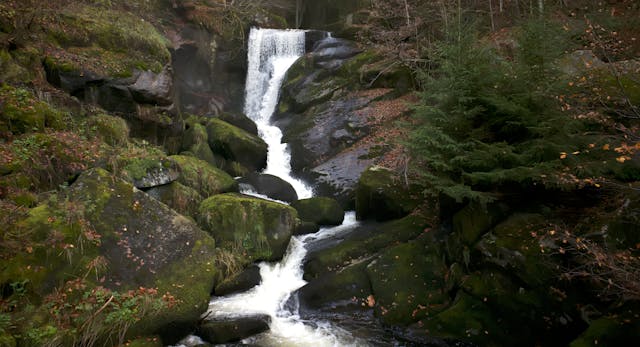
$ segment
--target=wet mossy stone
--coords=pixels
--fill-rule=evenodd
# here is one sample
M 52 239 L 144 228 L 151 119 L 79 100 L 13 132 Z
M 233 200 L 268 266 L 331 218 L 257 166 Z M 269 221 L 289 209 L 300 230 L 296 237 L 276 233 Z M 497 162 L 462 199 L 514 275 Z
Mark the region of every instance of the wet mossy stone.
M 477 242 L 482 235 L 488 231 L 502 219 L 506 216 L 508 208 L 505 204 L 495 203 L 484 206 L 474 202 L 469 204 L 453 216 L 453 232 L 460 236 L 462 240 L 467 246 L 471 246 Z
M 118 148 L 120 152 L 112 169 L 139 189 L 145 189 L 157 186 L 168 184 L 176 180 L 180 175 L 178 164 L 174 161 L 168 158 L 164 152 L 159 148 L 142 143 L 140 144 L 136 143 L 124 148 Z
M 315 233 L 319 231 L 320 230 L 320 226 L 315 223 L 311 222 L 301 221 L 301 222 L 294 232 L 294 235 L 302 235 Z
M 185 151 L 190 151 L 193 146 L 205 143 L 208 143 L 208 136 L 206 127 L 197 121 L 196 117 L 186 120 L 187 128 L 183 134 L 181 149 Z
M 200 203 L 205 199 L 197 191 L 178 182 L 172 182 L 172 183 L 152 188 L 146 191 L 147 194 L 156 199 L 164 203 L 177 212 L 181 214 L 196 219 Z
M 607 346 L 636 346 L 640 345 L 640 336 L 638 333 L 640 330 L 640 323 L 636 315 L 626 313 L 621 315 L 606 316 L 598 319 L 591 322 L 587 330 L 569 345 L 571 347 L 584 347 Z
M 237 127 L 253 135 L 258 136 L 258 131 L 257 126 L 255 122 L 245 115 L 241 113 L 222 113 L 217 117 L 221 120 Z
M 298 196 L 294 188 L 286 181 L 276 176 L 272 175 L 253 172 L 244 176 L 238 180 L 239 183 L 248 185 L 257 193 L 268 196 L 270 198 L 285 202 L 291 203 L 298 200 Z
M 344 211 L 338 202 L 334 199 L 326 197 L 315 197 L 313 198 L 298 200 L 292 203 L 291 206 L 296 209 L 301 220 L 315 223 L 319 225 L 340 225 L 344 219 Z
M 222 320 L 212 320 L 203 322 L 196 331 L 197 335 L 203 338 L 204 340 L 214 344 L 219 344 L 238 341 L 243 339 L 269 330 L 269 325 L 272 318 L 268 315 L 255 315 L 244 317 L 230 318 Z
M 216 286 L 213 293 L 217 296 L 224 296 L 248 290 L 261 283 L 260 266 L 253 264 L 244 270 L 226 279 Z
M 378 317 L 385 323 L 391 325 L 402 325 L 406 326 L 426 316 L 436 314 L 446 308 L 450 302 L 450 297 L 446 290 L 446 280 L 448 269 L 437 249 L 433 240 L 428 234 L 420 238 L 388 249 L 368 265 L 366 271 L 371 284 L 376 303 L 375 310 Z
M 358 182 L 356 189 L 356 215 L 359 220 L 371 218 L 382 221 L 401 218 L 412 212 L 419 204 L 420 200 L 417 187 L 407 186 L 395 172 L 386 168 L 378 166 L 373 166 L 363 172 Z
M 377 253 L 395 244 L 405 242 L 414 239 L 423 233 L 428 224 L 421 216 L 411 215 L 399 220 L 392 221 L 381 224 L 368 225 L 366 224 L 356 228 L 352 232 L 340 235 L 340 240 L 328 240 L 309 249 L 304 267 L 304 279 L 310 281 L 322 275 L 328 271 L 336 271 L 346 266 L 377 255 Z
M 267 155 L 267 145 L 262 139 L 228 123 L 217 119 L 211 119 L 206 126 L 209 144 L 214 153 L 220 154 L 226 159 L 237 162 L 244 166 L 251 171 L 258 171 L 266 167 Z
M 237 182 L 225 172 L 215 167 L 204 161 L 194 157 L 179 155 L 169 157 L 177 163 L 180 169 L 180 175 L 177 181 L 184 185 L 194 189 L 200 194 L 205 197 L 226 192 L 238 192 L 238 187 Z
M 482 346 L 494 347 L 505 346 L 514 346 L 519 345 L 519 336 L 510 335 L 503 326 L 492 314 L 490 310 L 482 301 L 464 293 L 459 293 L 456 297 L 453 304 L 443 311 L 433 316 L 427 317 L 421 320 L 421 330 L 430 336 L 454 341 L 469 342 Z
M 298 290 L 298 297 L 300 301 L 300 308 L 304 310 L 315 310 L 322 309 L 326 310 L 363 309 L 371 309 L 366 303 L 367 298 L 372 294 L 371 284 L 367 275 L 366 269 L 368 262 L 364 261 L 346 267 L 336 272 L 328 272 L 317 278 L 311 281 L 306 285 Z
M 130 130 L 128 125 L 123 118 L 103 114 L 99 114 L 88 118 L 86 123 L 90 131 L 92 132 L 106 143 L 112 146 L 122 146 L 126 145 L 129 139 L 129 134 Z
M 199 223 L 214 237 L 221 248 L 232 249 L 237 253 L 245 255 L 248 263 L 258 260 L 276 261 L 283 257 L 292 235 L 298 224 L 297 212 L 289 206 L 266 200 L 238 194 L 230 193 L 212 196 L 201 203 L 199 211 Z
M 488 264 L 492 264 L 508 272 L 512 273 L 524 283 L 533 288 L 544 287 L 559 276 L 560 264 L 555 264 L 552 257 L 545 254 L 544 247 L 554 247 L 553 243 L 544 244 L 537 238 L 532 236 L 532 232 L 538 231 L 545 226 L 547 222 L 543 215 L 520 213 L 511 216 L 499 224 L 488 233 L 484 235 L 474 248 L 482 255 L 481 261 Z

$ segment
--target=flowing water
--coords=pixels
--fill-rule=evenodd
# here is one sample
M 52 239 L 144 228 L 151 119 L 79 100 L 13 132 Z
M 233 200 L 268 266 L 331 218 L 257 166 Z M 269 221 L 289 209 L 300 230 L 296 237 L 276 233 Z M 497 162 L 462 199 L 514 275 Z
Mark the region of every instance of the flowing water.
M 293 237 L 282 261 L 278 263 L 260 263 L 261 283 L 247 292 L 225 297 L 215 297 L 211 300 L 207 316 L 215 319 L 262 314 L 268 314 L 271 318 L 270 331 L 247 339 L 242 342 L 264 346 L 362 346 L 367 345 L 364 341 L 352 336 L 349 332 L 323 320 L 305 321 L 300 318 L 296 308 L 286 304 L 293 292 L 306 284 L 303 278 L 303 262 L 307 252 L 306 244 L 350 230 L 358 225 L 353 212 L 348 212 L 341 227 L 325 228 L 314 234 Z M 253 29 L 250 33 L 248 55 L 249 64 L 246 84 L 245 103 L 245 113 L 257 124 L 260 135 L 269 146 L 267 169 L 263 172 L 278 176 L 292 184 L 300 199 L 312 197 L 313 191 L 305 183 L 291 175 L 290 153 L 286 144 L 281 143 L 282 133 L 279 128 L 271 124 L 270 119 L 277 105 L 281 85 L 287 71 L 295 61 L 305 53 L 305 32 L 300 30 Z M 192 336 L 182 343 L 185 345 L 197 343 L 200 339 Z

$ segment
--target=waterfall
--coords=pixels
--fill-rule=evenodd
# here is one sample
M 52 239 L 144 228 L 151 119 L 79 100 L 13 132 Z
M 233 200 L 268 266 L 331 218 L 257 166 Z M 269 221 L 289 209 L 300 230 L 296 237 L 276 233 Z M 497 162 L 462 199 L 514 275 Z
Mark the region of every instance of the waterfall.
M 275 175 L 289 182 L 295 189 L 300 199 L 312 197 L 312 189 L 300 180 L 291 176 L 290 153 L 287 144 L 282 143 L 282 133 L 279 128 L 271 124 L 271 118 L 277 105 L 281 85 L 287 71 L 295 61 L 305 53 L 305 32 L 301 30 L 287 30 L 259 29 L 253 28 L 250 33 L 248 44 L 248 70 L 245 91 L 245 114 L 256 123 L 260 135 L 269 147 L 267 165 L 264 173 Z
M 305 245 L 309 242 L 332 236 L 354 228 L 358 223 L 353 212 L 348 212 L 341 227 L 323 228 L 315 234 L 293 237 L 282 261 L 278 263 L 260 263 L 261 284 L 245 292 L 225 297 L 213 297 L 209 305 L 209 309 L 205 316 L 220 319 L 259 314 L 268 314 L 271 318 L 270 331 L 247 339 L 243 343 L 265 346 L 362 346 L 367 344 L 346 331 L 328 322 L 320 321 L 309 322 L 301 320 L 296 308 L 289 308 L 286 304 L 292 293 L 306 284 L 303 278 L 303 262 L 307 252 Z M 286 72 L 297 59 L 304 54 L 305 41 L 304 30 L 290 30 L 252 29 L 249 40 L 248 59 L 249 63 L 245 99 L 245 113 L 257 124 L 260 135 L 269 146 L 268 163 L 265 172 L 278 176 L 292 184 L 301 198 L 312 197 L 312 190 L 301 181 L 291 176 L 290 155 L 286 144 L 281 144 L 282 132 L 269 122 L 277 104 L 279 91 Z M 200 341 L 197 337 L 192 336 L 190 341 Z M 181 344 L 188 345 L 187 338 Z

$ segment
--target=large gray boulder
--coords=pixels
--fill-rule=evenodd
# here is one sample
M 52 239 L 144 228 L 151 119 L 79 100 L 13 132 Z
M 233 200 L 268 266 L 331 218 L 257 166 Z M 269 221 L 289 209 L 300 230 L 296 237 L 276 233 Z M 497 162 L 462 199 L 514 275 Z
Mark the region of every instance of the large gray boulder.
M 171 69 L 168 65 L 159 73 L 155 73 L 151 71 L 144 71 L 140 73 L 135 83 L 128 87 L 135 101 L 140 103 L 167 106 L 173 104 L 173 78 Z

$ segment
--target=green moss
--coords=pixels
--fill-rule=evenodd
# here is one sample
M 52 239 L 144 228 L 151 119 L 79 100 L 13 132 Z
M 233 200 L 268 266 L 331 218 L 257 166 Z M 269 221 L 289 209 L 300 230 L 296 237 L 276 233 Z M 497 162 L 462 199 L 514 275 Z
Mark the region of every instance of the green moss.
M 381 221 L 404 217 L 415 209 L 422 200 L 419 187 L 415 186 L 408 186 L 402 182 L 398 174 L 384 167 L 374 166 L 363 172 L 358 182 L 356 189 L 356 213 L 358 219 L 374 218 Z
M 47 30 L 51 41 L 63 50 L 59 52 L 56 65 L 63 71 L 68 68 L 74 71 L 79 70 L 88 70 L 116 77 L 122 77 L 131 76 L 134 69 L 149 69 L 158 73 L 170 60 L 170 54 L 167 48 L 168 42 L 151 24 L 128 12 L 76 3 L 66 7 L 59 15 L 59 21 L 47 22 Z
M 628 346 L 640 344 L 640 338 L 637 333 L 640 328 L 637 317 L 628 314 L 623 316 L 611 316 L 599 318 L 591 323 L 586 331 L 577 339 L 570 343 L 570 347 L 614 346 Z
M 276 260 L 282 257 L 287 246 L 290 238 L 297 225 L 297 212 L 289 206 L 261 199 L 235 194 L 224 194 L 213 196 L 203 201 L 199 210 L 199 222 L 216 240 L 221 248 L 229 250 L 236 254 L 246 255 L 248 263 L 255 260 Z
M 351 236 L 337 245 L 313 255 L 312 259 L 309 260 L 305 266 L 305 278 L 310 279 L 315 278 L 324 273 L 327 269 L 332 270 L 338 269 L 347 264 L 354 262 L 360 259 L 365 258 L 398 242 L 405 242 L 415 238 L 423 232 L 427 224 L 420 216 L 409 216 L 402 219 L 386 223 L 373 228 L 364 230 L 356 235 Z
M 25 82 L 26 78 L 24 77 L 29 75 L 28 71 L 21 66 L 15 62 L 13 58 L 9 52 L 5 50 L 0 50 L 0 80 L 6 82 Z
M 429 336 L 458 340 L 471 341 L 482 346 L 494 347 L 508 345 L 517 345 L 518 336 L 512 336 L 508 334 L 492 315 L 488 307 L 479 300 L 465 294 L 459 294 L 455 300 L 454 304 L 434 317 L 423 320 L 423 328 Z
M 267 145 L 262 139 L 228 123 L 217 119 L 212 119 L 207 123 L 208 143 L 214 153 L 219 154 L 228 160 L 238 162 L 244 166 L 251 170 L 258 170 L 266 166 L 267 154 Z
M 148 194 L 164 203 L 176 211 L 186 216 L 194 218 L 197 216 L 199 206 L 203 199 L 203 198 L 197 191 L 178 182 L 173 182 L 170 184 L 154 188 L 151 190 L 147 191 Z
M 303 221 L 315 223 L 319 225 L 337 225 L 341 224 L 344 218 L 344 211 L 336 200 L 324 197 L 317 197 L 315 198 L 299 200 L 292 203 L 291 206 L 297 210 L 300 217 Z
M 171 156 L 170 159 L 174 160 L 180 167 L 181 174 L 177 181 L 183 184 L 194 189 L 202 195 L 206 197 L 216 194 L 227 192 L 233 192 L 238 190 L 237 182 L 230 176 L 226 173 L 197 158 L 193 157 L 178 155 L 180 156 Z
M 429 238 L 423 238 L 388 249 L 377 259 L 367 267 L 367 273 L 371 283 L 376 301 L 376 314 L 383 322 L 393 325 L 407 325 L 416 321 L 423 317 L 436 314 L 445 308 L 449 303 L 450 298 L 446 290 L 445 282 L 448 269 Z
M 25 89 L 12 87 L 8 85 L 1 85 L 0 90 L 0 132 L 9 132 L 15 134 L 21 134 L 34 131 L 42 131 L 46 128 L 61 129 L 64 127 L 64 115 L 59 111 L 52 108 L 47 104 L 38 100 L 31 91 Z
M 93 133 L 109 145 L 116 146 L 123 146 L 128 143 L 129 135 L 129 128 L 125 120 L 121 118 L 103 114 L 90 117 L 87 121 L 87 125 L 92 133 Z
M 543 245 L 540 240 L 531 235 L 546 227 L 546 221 L 543 215 L 518 213 L 513 215 L 498 225 L 489 233 L 484 235 L 480 242 L 476 245 L 476 249 L 486 256 L 485 261 L 496 265 L 508 271 L 512 272 L 525 283 L 534 288 L 544 286 L 558 278 L 559 265 L 551 262 L 551 258 L 545 255 L 545 247 L 552 247 L 553 243 Z

